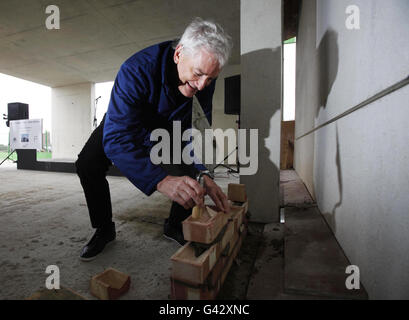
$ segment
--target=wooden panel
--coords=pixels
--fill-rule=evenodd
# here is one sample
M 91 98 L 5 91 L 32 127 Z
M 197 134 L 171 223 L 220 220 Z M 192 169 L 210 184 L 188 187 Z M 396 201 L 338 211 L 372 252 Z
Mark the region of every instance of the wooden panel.
M 282 170 L 289 169 L 293 168 L 294 148 L 295 123 L 295 121 L 283 121 L 281 127 L 281 141 L 280 164 L 280 169 Z

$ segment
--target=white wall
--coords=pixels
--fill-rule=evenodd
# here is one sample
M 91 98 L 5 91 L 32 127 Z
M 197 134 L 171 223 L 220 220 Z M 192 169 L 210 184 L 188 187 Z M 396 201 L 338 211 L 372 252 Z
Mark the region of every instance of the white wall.
M 52 134 L 51 138 L 52 144 L 52 155 L 53 159 L 77 159 L 77 156 L 88 139 L 92 131 L 93 107 L 95 96 L 94 83 L 82 83 L 68 86 L 52 88 Z
M 409 150 L 408 146 L 409 136 L 409 87 L 407 86 L 296 142 L 295 147 L 295 168 L 311 192 L 315 195 L 319 208 L 327 220 L 350 261 L 360 268 L 362 281 L 371 299 L 409 299 L 409 172 L 408 168 Z M 354 0 L 360 9 L 361 30 L 348 30 L 345 25 L 346 15 L 345 10 L 351 2 L 344 0 L 303 1 L 297 44 L 296 137 L 327 121 L 409 75 L 409 2 L 405 0 Z
M 110 82 L 96 83 L 95 84 L 95 100 L 99 97 L 101 97 L 98 101 L 96 108 L 97 125 L 99 125 L 107 111 L 110 100 L 112 90 L 114 83 L 114 81 L 108 81 Z

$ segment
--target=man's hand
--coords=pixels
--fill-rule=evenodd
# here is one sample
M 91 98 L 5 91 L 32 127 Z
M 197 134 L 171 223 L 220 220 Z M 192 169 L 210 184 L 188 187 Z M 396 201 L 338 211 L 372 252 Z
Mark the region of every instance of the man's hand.
M 198 205 L 202 207 L 204 206 L 204 199 L 205 191 L 196 180 L 191 178 L 187 176 L 180 177 L 172 176 L 167 176 L 161 181 L 157 184 L 157 190 L 165 195 L 172 200 L 175 201 L 185 208 L 186 210 Z
M 203 176 L 204 181 L 204 185 L 206 192 L 211 198 L 219 209 L 229 214 L 230 208 L 227 197 L 223 192 L 219 186 L 209 177 L 206 175 Z

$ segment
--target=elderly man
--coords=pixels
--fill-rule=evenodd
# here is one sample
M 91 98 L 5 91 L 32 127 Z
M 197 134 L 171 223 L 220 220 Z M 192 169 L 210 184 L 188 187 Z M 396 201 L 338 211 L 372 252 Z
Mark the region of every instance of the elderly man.
M 212 22 L 196 18 L 186 29 L 178 44 L 170 41 L 151 46 L 133 55 L 121 67 L 117 75 L 112 91 L 108 110 L 99 126 L 94 131 L 78 156 L 76 163 L 77 171 L 85 194 L 92 226 L 96 231 L 92 238 L 83 248 L 80 255 L 81 260 L 90 261 L 103 251 L 104 246 L 116 238 L 115 225 L 112 220 L 112 211 L 109 188 L 105 175 L 112 163 L 140 190 L 148 196 L 157 190 L 173 201 L 169 217 L 164 223 L 164 235 L 182 245 L 184 241 L 181 222 L 191 214 L 192 207 L 196 205 L 203 206 L 203 197 L 207 193 L 220 209 L 227 212 L 229 208 L 227 197 L 213 181 L 210 175 L 204 175 L 204 188 L 197 182 L 196 177 L 205 173 L 205 167 L 199 164 L 188 165 L 184 164 L 158 165 L 153 164 L 150 158 L 150 151 L 154 144 L 150 139 L 150 133 L 157 128 L 167 129 L 171 134 L 173 121 L 180 121 L 183 131 L 192 127 L 192 97 L 196 96 L 206 116 L 211 124 L 212 100 L 216 78 L 227 61 L 231 50 L 231 39 L 220 26 Z

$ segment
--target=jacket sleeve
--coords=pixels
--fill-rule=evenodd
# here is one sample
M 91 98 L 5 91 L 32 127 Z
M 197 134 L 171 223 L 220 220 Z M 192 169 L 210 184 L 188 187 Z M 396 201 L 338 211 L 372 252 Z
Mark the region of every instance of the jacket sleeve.
M 162 180 L 169 174 L 162 167 L 153 164 L 150 159 L 150 150 L 154 143 L 150 141 L 150 131 L 143 126 L 142 113 L 143 109 L 146 105 L 149 89 L 152 84 L 147 76 L 142 72 L 130 67 L 125 63 L 121 67 L 118 73 L 112 90 L 111 97 L 105 121 L 103 137 L 104 150 L 107 156 L 120 171 L 139 189 L 144 193 L 149 196 L 156 190 L 156 185 Z

